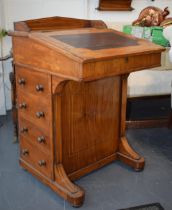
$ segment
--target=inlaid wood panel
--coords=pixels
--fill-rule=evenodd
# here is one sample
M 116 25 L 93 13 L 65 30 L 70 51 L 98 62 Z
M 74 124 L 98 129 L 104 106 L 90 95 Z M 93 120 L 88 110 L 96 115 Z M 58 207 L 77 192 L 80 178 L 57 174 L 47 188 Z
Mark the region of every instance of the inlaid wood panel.
M 63 151 L 62 158 L 65 170 L 68 174 L 87 166 L 92 163 L 100 160 L 109 156 L 113 154 L 117 151 L 118 146 L 119 132 L 119 116 L 120 104 L 118 99 L 120 96 L 120 88 L 121 82 L 120 77 L 113 77 L 113 78 L 83 83 L 72 82 L 68 82 L 65 86 L 63 91 L 61 95 L 61 101 L 63 105 L 61 108 L 62 128 L 62 133 Z

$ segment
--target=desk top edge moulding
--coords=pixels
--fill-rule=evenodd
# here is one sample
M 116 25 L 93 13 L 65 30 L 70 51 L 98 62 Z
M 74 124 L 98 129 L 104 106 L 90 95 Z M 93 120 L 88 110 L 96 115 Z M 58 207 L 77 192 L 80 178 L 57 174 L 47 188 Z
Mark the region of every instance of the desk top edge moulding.
M 107 29 L 106 25 L 101 21 L 94 21 L 57 17 L 52 17 L 15 23 L 15 31 L 9 33 L 12 37 L 13 47 L 15 86 L 16 91 L 14 95 L 15 101 L 17 108 L 17 116 L 20 150 L 20 165 L 41 181 L 47 185 L 63 198 L 70 202 L 73 206 L 78 207 L 82 205 L 85 193 L 84 189 L 71 182 L 115 160 L 120 160 L 130 166 L 137 171 L 142 170 L 145 162 L 143 157 L 136 153 L 128 143 L 125 133 L 126 101 L 127 99 L 127 80 L 128 76 L 131 72 L 161 65 L 161 53 L 164 48 L 144 40 L 133 37 L 111 29 Z
M 99 5 L 97 9 L 97 10 L 104 11 L 131 11 L 134 9 L 131 6 L 132 0 L 99 0 Z

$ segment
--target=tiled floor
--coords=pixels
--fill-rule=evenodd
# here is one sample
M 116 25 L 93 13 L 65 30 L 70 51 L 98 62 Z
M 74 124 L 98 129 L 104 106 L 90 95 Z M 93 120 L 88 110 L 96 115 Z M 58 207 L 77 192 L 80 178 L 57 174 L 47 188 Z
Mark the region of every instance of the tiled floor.
M 113 163 L 78 180 L 77 184 L 81 185 L 86 191 L 86 197 L 84 205 L 79 210 L 115 210 L 148 203 L 160 202 L 166 210 L 172 210 L 172 130 L 168 130 L 167 128 L 157 128 L 155 129 L 138 129 L 128 130 L 127 135 L 133 147 L 145 157 L 146 161 L 146 166 L 144 171 L 140 172 L 135 172 L 126 166 L 119 162 Z M 52 191 L 27 172 L 20 168 L 18 164 L 18 144 L 13 144 L 13 128 L 10 114 L 6 117 L 0 117 L 0 124 L 4 123 L 0 128 L 0 210 L 73 210 L 71 206 Z

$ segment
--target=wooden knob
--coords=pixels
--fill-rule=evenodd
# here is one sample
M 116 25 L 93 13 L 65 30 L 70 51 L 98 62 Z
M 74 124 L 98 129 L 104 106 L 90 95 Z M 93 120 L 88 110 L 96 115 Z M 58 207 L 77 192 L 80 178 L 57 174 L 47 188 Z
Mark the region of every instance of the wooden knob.
M 44 143 L 45 141 L 45 137 L 43 136 L 39 136 L 37 139 L 39 143 Z
M 23 149 L 22 151 L 22 155 L 24 155 L 24 156 L 29 154 L 29 150 L 27 149 Z
M 18 80 L 19 85 L 25 85 L 26 82 L 24 78 L 22 78 Z
M 44 112 L 36 112 L 37 119 L 38 118 L 44 117 Z
M 40 160 L 39 159 L 38 164 L 40 167 L 45 166 L 46 166 L 46 161 L 44 160 Z
M 27 107 L 26 103 L 22 102 L 24 103 L 19 104 L 19 108 L 22 109 L 26 109 Z
M 39 92 L 43 91 L 44 89 L 43 85 L 39 84 L 37 85 L 36 86 L 36 91 Z
M 21 133 L 27 133 L 28 132 L 28 128 L 24 127 L 21 129 Z

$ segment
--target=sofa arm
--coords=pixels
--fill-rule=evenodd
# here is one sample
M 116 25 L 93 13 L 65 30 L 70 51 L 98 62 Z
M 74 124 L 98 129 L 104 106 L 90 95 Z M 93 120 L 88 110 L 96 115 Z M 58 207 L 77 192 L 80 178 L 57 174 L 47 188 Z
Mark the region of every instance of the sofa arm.
M 170 41 L 171 49 L 169 51 L 169 58 L 172 63 L 172 25 L 170 26 L 169 26 L 165 28 L 163 33 L 165 38 L 169 40 Z

